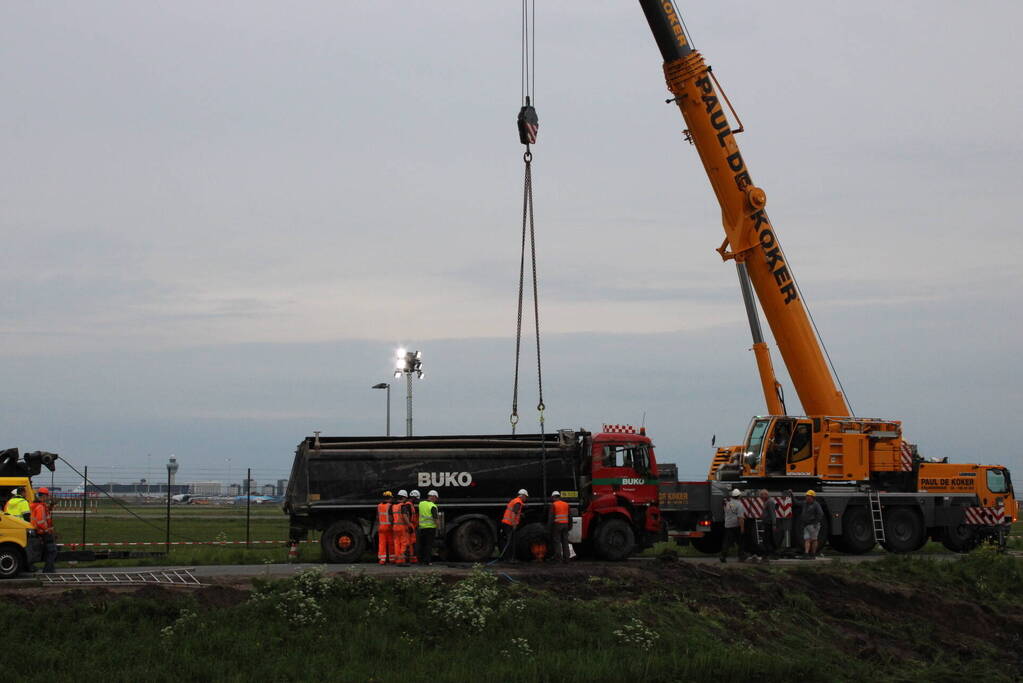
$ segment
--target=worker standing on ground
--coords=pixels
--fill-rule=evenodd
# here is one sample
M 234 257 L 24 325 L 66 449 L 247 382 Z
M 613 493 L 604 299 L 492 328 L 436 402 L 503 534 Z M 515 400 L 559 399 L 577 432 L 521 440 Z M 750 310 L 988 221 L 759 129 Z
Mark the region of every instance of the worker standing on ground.
M 727 562 L 727 556 L 733 543 L 737 545 L 737 557 L 740 562 L 744 562 L 746 558 L 742 535 L 745 529 L 745 519 L 742 505 L 739 500 L 742 494 L 740 490 L 734 488 L 730 497 L 724 501 L 724 532 L 720 557 L 722 563 Z
M 382 495 L 382 500 L 377 506 L 377 515 L 375 526 L 378 542 L 378 564 L 386 564 L 393 561 L 392 549 L 393 545 L 391 510 L 393 495 L 391 491 L 385 491 Z
M 569 532 L 572 527 L 573 522 L 570 512 L 570 505 L 562 499 L 559 491 L 554 491 L 551 495 L 552 500 L 548 520 L 549 526 L 554 548 L 554 558 L 562 563 L 568 563 L 570 555 L 570 548 L 568 538 Z
M 392 554 L 394 563 L 399 566 L 406 566 L 406 552 L 408 541 L 408 529 L 411 521 L 408 512 L 407 500 L 408 496 L 407 491 L 403 489 L 398 491 L 397 498 L 390 506 L 392 526 L 393 547 Z
M 412 488 L 412 493 L 408 494 L 408 499 L 405 503 L 405 510 L 408 514 L 408 542 L 405 546 L 405 558 L 411 564 L 419 564 L 418 544 L 419 518 L 419 492 Z
M 432 565 L 433 550 L 438 521 L 438 507 L 436 503 L 439 496 L 437 490 L 429 490 L 427 500 L 420 502 L 418 506 L 418 520 L 417 554 L 425 565 Z
M 806 491 L 802 515 L 804 548 L 804 552 L 808 559 L 816 559 L 818 551 L 819 538 L 823 516 L 823 510 L 821 506 L 816 500 L 816 496 L 813 490 Z
M 526 503 L 529 496 L 528 492 L 524 489 L 520 489 L 516 497 L 512 499 L 508 502 L 502 519 L 501 528 L 501 552 L 500 557 L 503 558 L 509 549 L 514 543 L 515 531 L 520 524 Z M 512 562 L 516 561 L 515 556 L 514 548 L 512 548 Z
M 22 495 L 20 489 L 13 489 L 11 497 L 4 506 L 3 513 L 13 516 L 18 517 L 26 521 L 31 521 L 31 512 L 29 503 Z
M 58 553 L 56 542 L 51 510 L 49 492 L 48 487 L 40 487 L 37 492 L 37 500 L 31 504 L 31 518 L 36 530 L 44 544 L 44 566 L 43 573 L 53 573 L 55 569 L 54 563 Z

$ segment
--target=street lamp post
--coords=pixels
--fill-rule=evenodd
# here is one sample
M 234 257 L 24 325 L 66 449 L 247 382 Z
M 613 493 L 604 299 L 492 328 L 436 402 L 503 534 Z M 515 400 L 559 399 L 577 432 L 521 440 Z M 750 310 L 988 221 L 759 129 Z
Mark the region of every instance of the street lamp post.
M 422 353 L 418 351 L 407 351 L 403 347 L 396 351 L 396 361 L 394 377 L 399 378 L 404 374 L 406 378 L 406 395 L 407 409 L 406 430 L 408 438 L 413 435 L 412 418 L 412 375 L 414 374 L 421 380 L 424 376 L 422 369 Z
M 390 389 L 391 385 L 388 383 L 379 383 L 371 387 L 374 389 L 386 389 L 386 436 L 391 436 L 390 427 L 391 422 L 390 419 Z
M 170 539 L 170 519 L 171 497 L 171 487 L 174 475 L 177 471 L 179 466 L 175 457 L 171 456 L 166 466 L 168 475 L 167 484 L 166 513 L 166 552 L 169 553 Z

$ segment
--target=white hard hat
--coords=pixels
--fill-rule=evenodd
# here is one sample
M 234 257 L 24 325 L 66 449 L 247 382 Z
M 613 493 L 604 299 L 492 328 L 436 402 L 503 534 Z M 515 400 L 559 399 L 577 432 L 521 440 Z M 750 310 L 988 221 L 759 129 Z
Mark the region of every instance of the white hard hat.
M 416 490 L 412 490 L 410 494 L 412 498 L 413 497 L 417 498 L 421 497 L 420 491 Z
M 399 490 L 397 495 L 400 497 L 408 497 L 408 493 L 407 490 L 402 489 L 400 490 Z
M 551 493 L 551 497 L 560 497 L 561 495 L 559 491 L 554 491 Z
M 731 493 L 732 498 L 733 497 L 740 497 L 742 494 L 740 490 L 738 489 L 733 489 Z
M 435 490 L 431 490 L 428 492 L 428 496 L 432 496 L 439 497 L 439 495 L 437 491 Z
M 528 497 L 528 491 L 524 489 L 521 489 L 518 491 L 518 495 L 524 495 Z

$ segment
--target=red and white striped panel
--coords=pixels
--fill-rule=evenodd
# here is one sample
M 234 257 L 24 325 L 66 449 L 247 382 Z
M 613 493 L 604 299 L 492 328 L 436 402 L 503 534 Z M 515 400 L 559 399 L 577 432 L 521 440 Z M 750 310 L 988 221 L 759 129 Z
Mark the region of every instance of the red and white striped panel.
M 763 501 L 757 497 L 741 497 L 741 501 L 746 518 L 761 518 L 763 514 Z
M 633 425 L 604 424 L 603 429 L 603 433 L 614 433 L 635 434 L 636 431 Z
M 773 498 L 777 517 L 783 519 L 792 517 L 793 513 L 792 498 L 780 496 Z
M 900 447 L 901 465 L 903 471 L 912 471 L 913 463 L 913 457 L 911 449 L 908 443 L 903 440 Z
M 965 509 L 965 524 L 970 525 L 993 526 L 1001 525 L 1005 523 L 1004 507 L 990 507 L 970 506 Z

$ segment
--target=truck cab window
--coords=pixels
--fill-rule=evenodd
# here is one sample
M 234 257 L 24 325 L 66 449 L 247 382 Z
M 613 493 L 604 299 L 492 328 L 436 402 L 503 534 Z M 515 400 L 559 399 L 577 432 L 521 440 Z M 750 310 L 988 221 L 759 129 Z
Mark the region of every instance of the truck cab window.
M 993 494 L 1003 494 L 1008 492 L 1008 483 L 1005 475 L 1005 471 L 1000 469 L 987 469 L 987 486 L 989 491 Z
M 604 467 L 621 467 L 633 469 L 639 473 L 645 474 L 649 472 L 649 456 L 646 445 L 632 444 L 623 444 L 621 445 L 605 445 L 604 450 L 603 463 Z
M 801 461 L 810 457 L 812 451 L 811 447 L 812 437 L 811 424 L 807 423 L 798 423 L 791 439 L 789 451 L 788 462 L 793 463 Z

